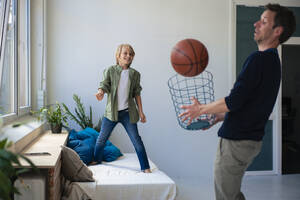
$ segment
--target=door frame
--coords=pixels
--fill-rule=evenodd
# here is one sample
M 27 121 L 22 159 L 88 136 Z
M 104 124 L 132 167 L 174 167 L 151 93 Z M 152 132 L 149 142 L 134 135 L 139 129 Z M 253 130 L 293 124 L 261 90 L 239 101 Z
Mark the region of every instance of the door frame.
M 278 113 L 278 117 L 276 119 L 279 121 L 276 128 L 279 130 L 282 130 L 282 111 L 281 107 L 282 103 L 282 80 L 281 83 L 280 88 L 278 96 L 279 97 L 281 98 L 278 98 L 278 102 L 280 106 L 280 110 L 277 106 L 276 112 Z M 291 37 L 291 38 L 282 44 L 278 46 L 278 53 L 280 58 L 281 64 L 282 62 L 282 45 L 300 45 L 300 37 Z M 279 166 L 279 171 L 281 175 L 282 173 L 282 132 L 279 133 L 281 133 L 278 137 L 278 139 L 277 144 L 279 153 L 278 157 L 278 161 L 277 165 Z
M 271 175 L 278 174 L 276 175 L 282 174 L 282 137 L 281 106 L 281 85 L 278 96 L 276 101 L 274 109 L 269 119 L 273 120 L 273 124 L 272 128 L 273 132 L 273 142 L 272 140 L 273 146 L 273 170 L 265 171 L 247 171 L 245 175 Z M 229 50 L 228 48 L 229 56 L 229 66 L 231 66 L 231 71 L 230 69 L 228 73 L 229 81 L 229 88 L 231 88 L 234 83 L 236 79 L 236 19 L 237 7 L 242 5 L 252 7 L 258 7 L 263 6 L 271 2 L 268 0 L 231 0 L 229 6 Z M 287 2 L 282 0 L 273 0 L 272 3 L 277 3 L 284 6 L 293 7 L 300 7 L 299 0 L 291 0 Z M 291 44 L 288 42 L 295 42 L 293 37 L 283 44 Z M 279 45 L 278 50 L 279 55 L 281 60 L 281 45 Z

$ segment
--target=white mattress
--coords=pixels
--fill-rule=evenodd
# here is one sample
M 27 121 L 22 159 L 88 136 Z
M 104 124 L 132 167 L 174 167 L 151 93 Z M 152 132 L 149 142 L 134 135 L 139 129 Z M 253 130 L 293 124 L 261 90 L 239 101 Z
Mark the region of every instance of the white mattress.
M 135 153 L 129 153 L 115 161 L 98 165 L 88 166 L 93 171 L 94 177 L 96 181 L 88 183 L 86 182 L 80 182 L 76 183 L 94 200 L 170 200 L 175 199 L 176 193 L 176 187 L 175 182 L 164 173 L 158 169 L 154 163 L 150 159 L 149 162 L 152 173 L 144 173 L 140 171 L 140 165 L 137 157 Z

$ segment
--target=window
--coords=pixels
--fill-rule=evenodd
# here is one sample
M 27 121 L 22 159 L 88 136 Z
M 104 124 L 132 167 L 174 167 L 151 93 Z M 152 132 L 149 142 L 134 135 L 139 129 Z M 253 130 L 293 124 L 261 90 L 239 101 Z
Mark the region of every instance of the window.
M 0 115 L 6 119 L 13 119 L 24 114 L 29 112 L 30 108 L 30 59 L 30 55 L 29 12 L 29 0 L 24 0 L 20 1 L 16 0 L 0 0 L 0 27 L 1 25 L 0 32 L 0 82 Z

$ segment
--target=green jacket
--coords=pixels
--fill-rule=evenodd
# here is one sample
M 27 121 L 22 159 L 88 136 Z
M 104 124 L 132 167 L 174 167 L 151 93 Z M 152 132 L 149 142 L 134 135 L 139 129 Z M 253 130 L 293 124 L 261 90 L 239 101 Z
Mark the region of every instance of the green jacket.
M 103 80 L 100 83 L 99 89 L 100 87 L 106 94 L 107 92 L 107 102 L 105 110 L 104 116 L 112 121 L 118 121 L 118 109 L 117 90 L 122 70 L 122 67 L 118 65 L 114 65 L 104 70 L 103 76 Z M 131 123 L 137 123 L 139 120 L 139 116 L 138 112 L 137 105 L 134 98 L 140 95 L 142 88 L 140 85 L 140 73 L 134 69 L 133 68 L 129 68 L 129 76 L 130 84 L 129 88 L 128 105 L 128 109 Z

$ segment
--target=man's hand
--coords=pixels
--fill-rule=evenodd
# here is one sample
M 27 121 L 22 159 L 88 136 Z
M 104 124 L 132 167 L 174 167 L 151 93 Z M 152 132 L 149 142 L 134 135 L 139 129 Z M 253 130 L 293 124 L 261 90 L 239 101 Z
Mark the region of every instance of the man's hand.
M 184 121 L 185 121 L 189 119 L 188 124 L 189 125 L 192 121 L 193 119 L 198 117 L 203 114 L 206 114 L 204 113 L 203 112 L 203 106 L 205 105 L 200 104 L 198 100 L 194 97 L 191 98 L 191 99 L 193 102 L 193 104 L 189 105 L 182 105 L 181 108 L 185 110 L 183 113 L 179 114 L 179 117 L 185 117 L 181 120 Z
M 201 130 L 205 130 L 209 129 L 216 124 L 221 121 L 224 121 L 225 113 L 216 113 L 218 114 L 214 114 L 214 118 L 209 127 L 205 128 L 204 128 Z
M 215 114 L 220 113 L 218 114 L 223 114 L 222 120 L 223 120 L 226 112 L 230 112 L 230 111 L 227 106 L 224 98 L 218 100 L 207 104 L 200 104 L 197 99 L 194 98 L 196 97 L 192 97 L 191 99 L 193 102 L 193 104 L 189 105 L 182 105 L 181 108 L 185 110 L 184 112 L 179 115 L 179 117 L 185 117 L 181 120 L 184 121 L 188 119 L 189 119 L 188 124 L 189 125 L 192 121 L 195 118 L 200 116 L 204 114 Z
M 102 89 L 98 89 L 98 91 L 95 95 L 98 101 L 101 101 L 103 99 L 104 95 L 104 91 Z

